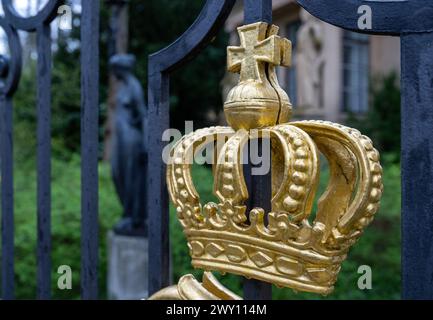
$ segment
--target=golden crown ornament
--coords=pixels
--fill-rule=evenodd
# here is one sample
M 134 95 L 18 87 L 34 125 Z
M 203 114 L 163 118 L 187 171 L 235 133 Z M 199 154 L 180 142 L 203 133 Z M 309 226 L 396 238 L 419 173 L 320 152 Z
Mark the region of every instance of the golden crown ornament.
M 170 195 L 188 242 L 193 266 L 202 270 L 236 274 L 284 287 L 326 295 L 332 291 L 342 264 L 350 248 L 362 234 L 365 227 L 371 223 L 378 208 L 383 189 L 378 151 L 374 149 L 372 141 L 357 130 L 327 121 L 311 121 L 289 122 L 292 107 L 287 95 L 277 82 L 275 66 L 289 66 L 291 58 L 291 41 L 277 36 L 278 27 L 260 22 L 238 27 L 241 43 L 240 47 L 227 47 L 228 71 L 240 73 L 239 83 L 229 93 L 224 106 L 225 115 L 231 127 L 216 127 L 201 129 L 183 137 L 171 151 L 173 161 L 167 165 L 167 182 Z M 246 143 L 257 136 L 253 131 L 271 139 L 272 209 L 267 215 L 262 208 L 255 208 L 247 214 L 246 204 L 248 193 L 242 170 L 242 152 Z M 218 160 L 214 166 L 214 192 L 220 202 L 202 205 L 191 176 L 192 159 L 200 144 L 222 140 L 226 142 L 217 147 Z M 202 284 L 189 275 L 183 277 L 177 286 L 167 288 L 155 294 L 152 299 L 170 298 L 183 299 L 236 299 L 240 298 L 221 285 L 209 272 L 205 272 Z M 320 173 L 319 151 L 329 162 L 330 178 L 327 188 L 318 201 L 317 212 L 311 215 Z

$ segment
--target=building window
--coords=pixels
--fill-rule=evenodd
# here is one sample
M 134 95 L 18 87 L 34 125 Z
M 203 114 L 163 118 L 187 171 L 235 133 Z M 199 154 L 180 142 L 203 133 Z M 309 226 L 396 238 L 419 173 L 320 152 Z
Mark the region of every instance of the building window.
M 357 113 L 362 113 L 368 111 L 369 81 L 369 39 L 368 35 L 345 31 L 343 41 L 343 111 Z
M 292 43 L 292 60 L 291 67 L 287 69 L 286 76 L 286 90 L 291 102 L 294 107 L 297 105 L 297 90 L 296 67 L 296 57 L 297 35 L 298 31 L 300 27 L 301 23 L 300 21 L 295 21 L 287 24 L 286 29 L 286 36 Z

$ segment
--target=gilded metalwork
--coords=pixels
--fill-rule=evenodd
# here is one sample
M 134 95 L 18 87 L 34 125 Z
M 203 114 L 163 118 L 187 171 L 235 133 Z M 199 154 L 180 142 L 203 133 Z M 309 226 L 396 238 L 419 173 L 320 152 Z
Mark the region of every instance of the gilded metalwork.
M 270 26 L 266 23 L 259 22 L 237 28 L 242 43 L 240 47 L 227 47 L 227 63 L 229 72 L 240 72 L 240 83 L 230 91 L 224 106 L 226 118 L 231 127 L 235 129 L 247 129 L 270 126 L 288 121 L 290 116 L 292 107 L 288 96 L 278 83 L 274 66 L 289 66 L 291 59 L 291 44 L 289 40 L 278 37 L 278 26 Z
M 176 144 L 171 153 L 173 160 L 167 167 L 167 180 L 170 196 L 188 241 L 193 267 L 209 271 L 228 272 L 298 290 L 327 295 L 332 291 L 342 264 L 350 248 L 361 235 L 365 227 L 370 224 L 378 208 L 383 189 L 379 156 L 370 139 L 354 129 L 326 121 L 304 121 L 288 123 L 291 106 L 287 96 L 277 83 L 274 67 L 278 65 L 289 66 L 290 41 L 276 37 L 277 28 L 263 23 L 256 23 L 238 28 L 242 46 L 228 48 L 228 69 L 233 72 L 240 72 L 240 82 L 230 93 L 225 104 L 225 112 L 231 127 L 215 127 L 198 130 L 184 137 Z M 271 139 L 272 165 L 272 211 L 266 214 L 262 208 L 255 208 L 248 213 L 245 203 L 248 198 L 248 191 L 243 177 L 242 154 L 246 142 L 257 137 L 257 131 L 259 136 Z M 221 142 L 217 147 L 216 163 L 214 167 L 214 192 L 220 202 L 202 205 L 191 176 L 192 157 L 204 143 Z M 317 213 L 311 214 L 320 172 L 319 153 L 323 154 L 329 163 L 330 175 L 328 186 L 318 201 Z M 203 297 L 216 297 L 200 293 L 203 287 L 196 284 L 190 289 Z M 182 281 L 177 288 L 169 292 L 178 292 L 182 286 Z M 196 296 L 177 294 L 182 298 Z M 265 213 L 269 219 L 265 224 Z
M 148 300 L 239 300 L 243 299 L 226 288 L 209 272 L 204 272 L 203 277 L 203 282 L 201 283 L 196 280 L 193 275 L 186 275 L 182 277 L 176 285 L 165 288 L 151 296 Z

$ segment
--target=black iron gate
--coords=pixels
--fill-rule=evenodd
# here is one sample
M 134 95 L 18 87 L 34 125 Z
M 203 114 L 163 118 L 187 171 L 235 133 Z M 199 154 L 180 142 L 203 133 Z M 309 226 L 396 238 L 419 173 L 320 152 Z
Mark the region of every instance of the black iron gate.
M 307 10 L 321 19 L 347 29 L 359 31 L 356 26 L 357 9 L 360 4 L 367 3 L 374 9 L 374 28 L 362 32 L 397 35 L 402 36 L 402 119 L 403 251 L 403 298 L 433 298 L 433 162 L 433 147 L 430 136 L 433 131 L 433 118 L 429 109 L 433 103 L 433 18 L 430 14 L 433 10 L 433 2 L 423 0 L 413 0 L 397 3 L 384 3 L 368 1 L 340 0 L 331 5 L 325 0 L 298 0 Z M 62 0 L 50 0 L 36 16 L 24 18 L 14 11 L 12 0 L 2 0 L 5 16 L 0 18 L 0 26 L 6 32 L 11 58 L 0 57 L 1 168 L 2 254 L 1 274 L 3 299 L 14 299 L 14 218 L 12 112 L 12 100 L 20 78 L 22 54 L 17 31 L 37 32 L 38 67 L 37 110 L 37 229 L 37 270 L 38 298 L 50 299 L 51 263 L 50 259 L 51 239 L 50 207 L 51 203 L 50 161 L 51 75 L 50 24 L 55 17 Z M 169 125 L 169 80 L 170 74 L 196 56 L 212 39 L 222 27 L 236 0 L 207 0 L 198 18 L 184 34 L 169 46 L 149 57 L 149 129 L 146 135 L 147 143 L 151 150 L 147 174 L 148 194 L 150 264 L 149 269 L 149 288 L 152 293 L 169 284 L 169 225 L 168 200 L 165 182 L 165 168 L 161 156 L 164 145 L 161 139 L 162 133 Z M 99 1 L 82 1 L 81 34 L 82 110 L 81 119 L 82 187 L 82 224 L 82 259 L 81 282 L 83 299 L 97 299 L 98 245 L 98 138 Z M 245 24 L 259 21 L 272 22 L 272 0 L 244 0 Z M 271 291 L 269 285 L 254 281 L 245 284 L 245 298 L 270 298 Z M 250 183 L 254 202 L 259 205 L 269 183 L 269 177 L 256 177 L 261 183 Z
M 2 0 L 5 16 L 0 18 L 0 25 L 6 33 L 11 55 L 9 59 L 2 57 L 2 77 L 0 81 L 1 137 L 1 183 L 2 197 L 1 201 L 2 215 L 2 299 L 14 299 L 14 202 L 13 179 L 13 137 L 12 100 L 20 79 L 22 52 L 17 31 L 36 32 L 38 61 L 37 74 L 37 246 L 37 298 L 49 300 L 51 284 L 51 106 L 51 68 L 52 64 L 50 24 L 57 15 L 59 7 L 64 3 L 60 0 L 51 0 L 34 16 L 23 18 L 15 11 L 12 0 Z M 81 32 L 81 90 L 82 96 L 81 125 L 82 187 L 81 197 L 82 221 L 81 231 L 82 253 L 81 287 L 83 299 L 97 299 L 98 223 L 98 146 L 99 70 L 99 1 L 82 1 Z

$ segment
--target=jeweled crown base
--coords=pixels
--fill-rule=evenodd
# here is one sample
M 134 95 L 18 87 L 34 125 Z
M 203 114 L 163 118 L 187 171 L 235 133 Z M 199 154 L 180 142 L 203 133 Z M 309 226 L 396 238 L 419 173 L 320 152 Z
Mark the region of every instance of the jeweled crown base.
M 340 252 L 341 255 L 327 256 L 307 247 L 301 249 L 302 245 L 297 244 L 298 247 L 290 247 L 277 242 L 271 242 L 243 235 L 230 234 L 208 230 L 202 230 L 198 231 L 190 230 L 187 234 L 193 267 L 208 271 L 213 270 L 223 273 L 231 273 L 275 284 L 279 287 L 295 288 L 299 290 L 326 295 L 332 292 L 342 263 L 346 257 L 346 253 Z

